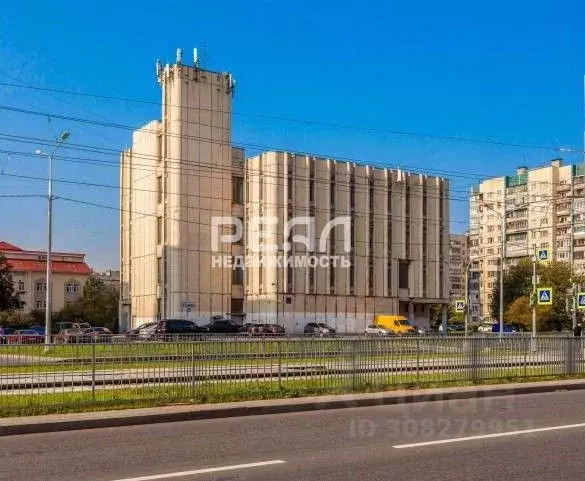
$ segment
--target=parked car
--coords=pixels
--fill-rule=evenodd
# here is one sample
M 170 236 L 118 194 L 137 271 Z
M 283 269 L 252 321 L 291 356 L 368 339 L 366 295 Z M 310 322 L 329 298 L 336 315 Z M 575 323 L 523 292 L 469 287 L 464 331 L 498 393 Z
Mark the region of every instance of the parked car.
M 493 323 L 491 322 L 483 322 L 478 328 L 478 332 L 493 332 L 492 329 Z
M 59 343 L 71 344 L 72 343 L 79 343 L 84 341 L 85 329 L 73 328 L 71 329 L 61 329 L 54 337 L 54 342 Z
M 322 337 L 326 336 L 335 335 L 336 332 L 334 328 L 324 323 L 317 323 L 311 322 L 306 325 L 303 332 L 307 335 L 321 336 Z
M 206 325 L 201 327 L 201 331 L 207 333 L 235 334 L 239 332 L 242 326 L 236 323 L 230 319 L 214 318 Z
M 447 333 L 452 332 L 460 332 L 465 330 L 465 328 L 463 325 L 453 324 L 447 324 L 446 328 L 447 332 Z M 438 332 L 443 332 L 443 326 L 441 323 L 438 328 Z
M 100 342 L 98 343 L 107 342 L 111 342 L 113 334 L 108 328 L 102 327 L 92 327 L 92 328 L 85 330 L 83 334 L 83 342 Z
M 156 332 L 157 322 L 150 322 L 141 325 L 138 327 L 133 329 L 128 332 L 127 337 L 131 340 L 149 340 L 153 339 Z
M 364 331 L 365 336 L 366 335 L 373 335 L 386 336 L 393 335 L 393 332 L 390 330 L 380 326 L 373 324 L 369 324 Z
M 244 323 L 239 330 L 240 333 L 246 334 L 250 336 L 262 334 L 264 330 L 264 325 L 260 323 Z
M 167 319 L 156 322 L 155 327 L 154 334 L 157 339 L 167 339 L 172 338 L 187 337 L 192 335 L 201 333 L 202 329 L 194 321 L 177 319 Z
M 53 333 L 57 333 L 61 331 L 68 330 L 84 330 L 92 328 L 91 323 L 85 322 L 62 321 L 55 324 L 52 329 Z
M 413 325 L 416 334 L 423 335 L 428 335 L 432 333 L 433 332 L 431 328 L 427 326 L 419 326 Z
M 10 334 L 6 338 L 8 344 L 38 344 L 43 342 L 44 337 L 38 333 L 34 330 L 30 329 L 24 329 L 22 330 L 17 330 Z
M 264 324 L 262 327 L 262 332 L 264 335 L 277 336 L 281 336 L 285 334 L 285 329 L 283 326 L 276 324 Z

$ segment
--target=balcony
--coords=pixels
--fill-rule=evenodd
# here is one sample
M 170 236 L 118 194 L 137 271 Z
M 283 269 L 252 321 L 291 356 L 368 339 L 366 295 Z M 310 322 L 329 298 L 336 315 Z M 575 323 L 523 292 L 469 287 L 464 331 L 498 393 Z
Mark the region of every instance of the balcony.
M 520 221 L 515 221 L 507 222 L 506 227 L 508 233 L 511 233 L 525 231 L 528 229 L 528 222 L 527 220 L 524 220 Z
M 527 242 L 519 241 L 509 241 L 506 247 L 506 257 L 525 257 L 529 255 L 529 250 Z
M 557 192 L 566 192 L 571 190 L 571 185 L 570 183 L 567 183 L 563 184 L 559 184 L 557 188 Z

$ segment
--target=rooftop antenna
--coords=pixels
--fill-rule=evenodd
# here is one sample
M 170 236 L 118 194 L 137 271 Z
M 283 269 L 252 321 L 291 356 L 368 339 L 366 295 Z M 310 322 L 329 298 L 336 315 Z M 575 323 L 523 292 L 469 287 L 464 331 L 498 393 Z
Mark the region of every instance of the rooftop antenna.
M 206 42 L 205 39 L 202 43 L 201 51 L 199 55 L 199 60 L 198 65 L 201 69 L 205 69 L 207 65 L 208 61 L 209 52 L 208 51 Z
M 198 52 L 197 48 L 193 48 L 193 57 L 194 65 L 196 68 L 199 67 L 199 63 Z
M 162 71 L 162 67 L 160 59 L 157 58 L 156 63 L 156 77 L 159 82 L 161 81 Z
M 178 65 L 182 64 L 183 54 L 183 53 L 181 48 L 177 48 L 176 53 L 176 62 Z

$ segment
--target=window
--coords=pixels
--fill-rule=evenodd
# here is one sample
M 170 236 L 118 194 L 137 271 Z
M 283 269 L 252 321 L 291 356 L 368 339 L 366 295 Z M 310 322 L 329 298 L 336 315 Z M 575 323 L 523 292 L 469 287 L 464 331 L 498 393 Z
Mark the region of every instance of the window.
M 44 300 L 40 301 L 36 301 L 35 305 L 36 309 L 45 309 L 46 307 L 46 301 Z
M 25 286 L 24 281 L 20 280 L 18 282 L 18 292 L 24 292 L 25 290 Z
M 330 264 L 329 271 L 329 276 L 330 290 L 331 294 L 334 294 L 335 292 L 335 269 L 332 264 L 331 266 Z
M 315 269 L 314 267 L 310 267 L 308 268 L 309 272 L 309 292 L 312 293 L 314 292 L 315 284 Z
M 163 261 L 162 257 L 158 257 L 160 258 L 157 258 L 157 284 L 159 284 L 159 285 L 163 283 Z
M 336 197 L 335 192 L 335 185 L 336 184 L 332 183 L 330 185 L 330 208 L 333 209 L 335 208 L 335 201 Z
M 68 282 L 65 287 L 66 293 L 71 294 L 71 293 L 75 293 L 75 294 L 79 293 L 79 289 L 80 287 L 78 283 L 76 282 Z
M 232 272 L 232 284 L 235 285 L 243 285 L 243 278 L 244 276 L 243 267 L 241 263 L 235 264 L 235 259 L 233 260 L 234 266 Z
M 157 179 L 157 201 L 159 204 L 162 203 L 163 195 L 163 187 L 162 176 L 158 176 Z
M 287 288 L 287 292 L 292 292 L 293 290 L 293 269 L 292 267 L 288 267 L 286 268 Z
M 47 286 L 46 282 L 42 282 L 42 281 L 36 283 L 35 288 L 37 292 L 43 292 L 47 290 Z
M 243 186 L 244 181 L 242 177 L 232 177 L 233 191 L 233 203 L 239 204 L 243 204 L 244 190 L 244 184 Z
M 244 219 L 240 217 L 241 218 L 238 218 L 239 221 L 242 226 L 242 234 L 236 242 L 236 244 L 241 245 L 243 245 L 244 241 L 244 230 L 243 232 Z M 236 235 L 236 227 L 234 224 L 232 234 L 235 235 Z
M 158 216 L 160 217 L 157 217 L 157 244 L 160 245 L 163 243 L 163 226 L 162 217 Z
M 315 184 L 313 179 L 311 179 L 309 183 L 309 200 L 310 202 L 314 202 L 315 200 Z
M 399 288 L 402 289 L 408 289 L 409 287 L 409 263 L 407 262 L 401 261 L 399 264 Z
M 288 178 L 288 200 L 292 202 L 293 201 L 294 181 L 292 175 L 289 175 Z

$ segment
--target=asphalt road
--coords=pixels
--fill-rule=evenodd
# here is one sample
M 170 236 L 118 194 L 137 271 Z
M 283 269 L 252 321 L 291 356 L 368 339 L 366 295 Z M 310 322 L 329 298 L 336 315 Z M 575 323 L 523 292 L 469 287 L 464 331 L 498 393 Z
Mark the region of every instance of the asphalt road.
M 194 480 L 329 481 L 361 480 L 474 481 L 478 480 L 553 481 L 583 479 L 585 470 L 585 391 L 543 394 L 349 409 L 294 414 L 261 416 L 46 434 L 7 437 L 0 439 L 0 479 L 15 481 L 145 481 L 155 479 L 196 481 Z M 440 444 L 419 445 L 428 441 Z M 511 435 L 519 430 L 532 430 Z M 443 444 L 445 440 L 458 441 Z

